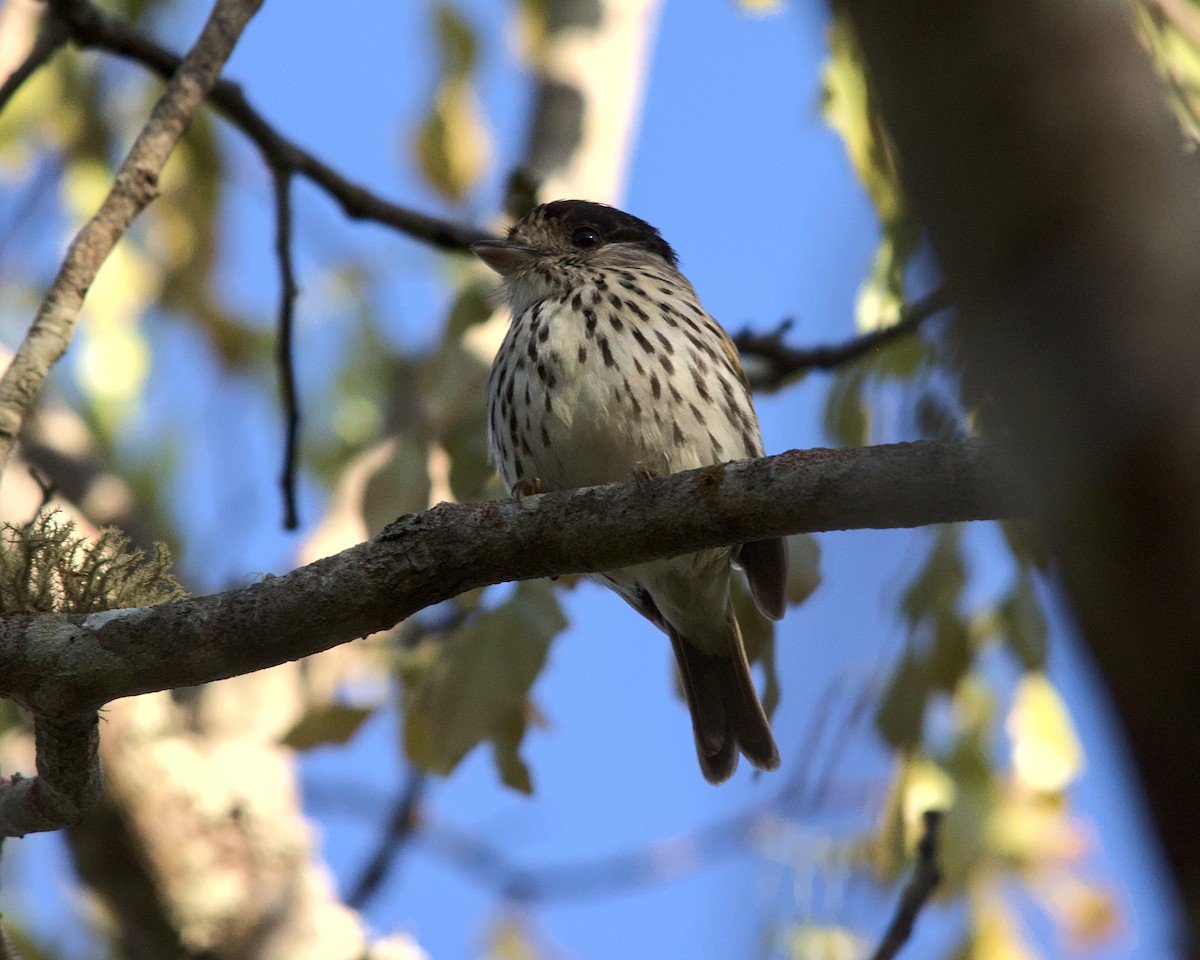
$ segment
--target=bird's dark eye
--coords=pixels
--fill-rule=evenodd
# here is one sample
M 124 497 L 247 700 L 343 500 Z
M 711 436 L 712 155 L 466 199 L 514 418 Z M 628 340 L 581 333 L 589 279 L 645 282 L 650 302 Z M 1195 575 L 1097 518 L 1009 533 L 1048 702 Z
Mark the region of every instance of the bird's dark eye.
M 593 248 L 602 244 L 602 238 L 598 231 L 590 227 L 579 227 L 571 234 L 571 242 L 574 246 L 585 249 Z

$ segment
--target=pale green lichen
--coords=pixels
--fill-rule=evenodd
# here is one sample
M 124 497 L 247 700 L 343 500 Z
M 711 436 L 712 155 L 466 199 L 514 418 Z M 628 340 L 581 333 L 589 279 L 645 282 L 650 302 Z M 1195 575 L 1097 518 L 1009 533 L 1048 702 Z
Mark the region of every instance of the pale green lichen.
M 94 540 L 78 533 L 74 522 L 57 512 L 41 514 L 24 526 L 0 525 L 0 612 L 84 613 L 157 604 L 185 598 L 186 592 L 171 573 L 172 559 L 164 544 L 156 544 L 151 555 L 130 546 L 128 538 L 114 528 L 103 528 Z

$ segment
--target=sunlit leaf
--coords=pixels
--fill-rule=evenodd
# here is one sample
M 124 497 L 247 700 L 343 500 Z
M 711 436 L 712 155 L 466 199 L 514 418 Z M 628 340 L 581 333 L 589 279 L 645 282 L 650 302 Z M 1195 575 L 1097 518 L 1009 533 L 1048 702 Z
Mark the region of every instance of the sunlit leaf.
M 855 960 L 864 955 L 866 940 L 860 935 L 845 927 L 811 924 L 799 924 L 790 929 L 786 936 L 789 957 L 793 960 Z
M 1032 790 L 1050 793 L 1061 792 L 1077 778 L 1083 768 L 1083 750 L 1066 707 L 1054 687 L 1043 673 L 1031 672 L 1020 680 L 1008 718 L 1007 727 L 1012 743 L 1014 769 L 1018 778 Z

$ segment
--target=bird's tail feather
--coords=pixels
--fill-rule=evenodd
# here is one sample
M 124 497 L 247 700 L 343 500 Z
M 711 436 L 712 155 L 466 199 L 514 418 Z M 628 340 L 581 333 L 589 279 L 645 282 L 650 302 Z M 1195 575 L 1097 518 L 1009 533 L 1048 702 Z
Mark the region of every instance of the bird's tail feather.
M 727 652 L 715 654 L 702 650 L 667 624 L 679 667 L 682 682 L 692 719 L 698 757 L 703 774 L 710 783 L 718 784 L 728 779 L 736 769 L 739 751 L 758 769 L 771 770 L 779 766 L 780 758 L 768 721 L 754 686 L 737 621 L 730 609 L 727 630 L 728 641 Z

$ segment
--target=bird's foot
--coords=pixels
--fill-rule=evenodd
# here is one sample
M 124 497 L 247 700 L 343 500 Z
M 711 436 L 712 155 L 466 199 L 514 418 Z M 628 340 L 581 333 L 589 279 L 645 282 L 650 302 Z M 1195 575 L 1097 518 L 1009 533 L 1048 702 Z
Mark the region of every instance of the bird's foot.
M 516 482 L 511 492 L 512 498 L 519 501 L 524 497 L 536 495 L 544 493 L 545 491 L 541 478 L 536 477 L 531 479 L 521 479 Z

